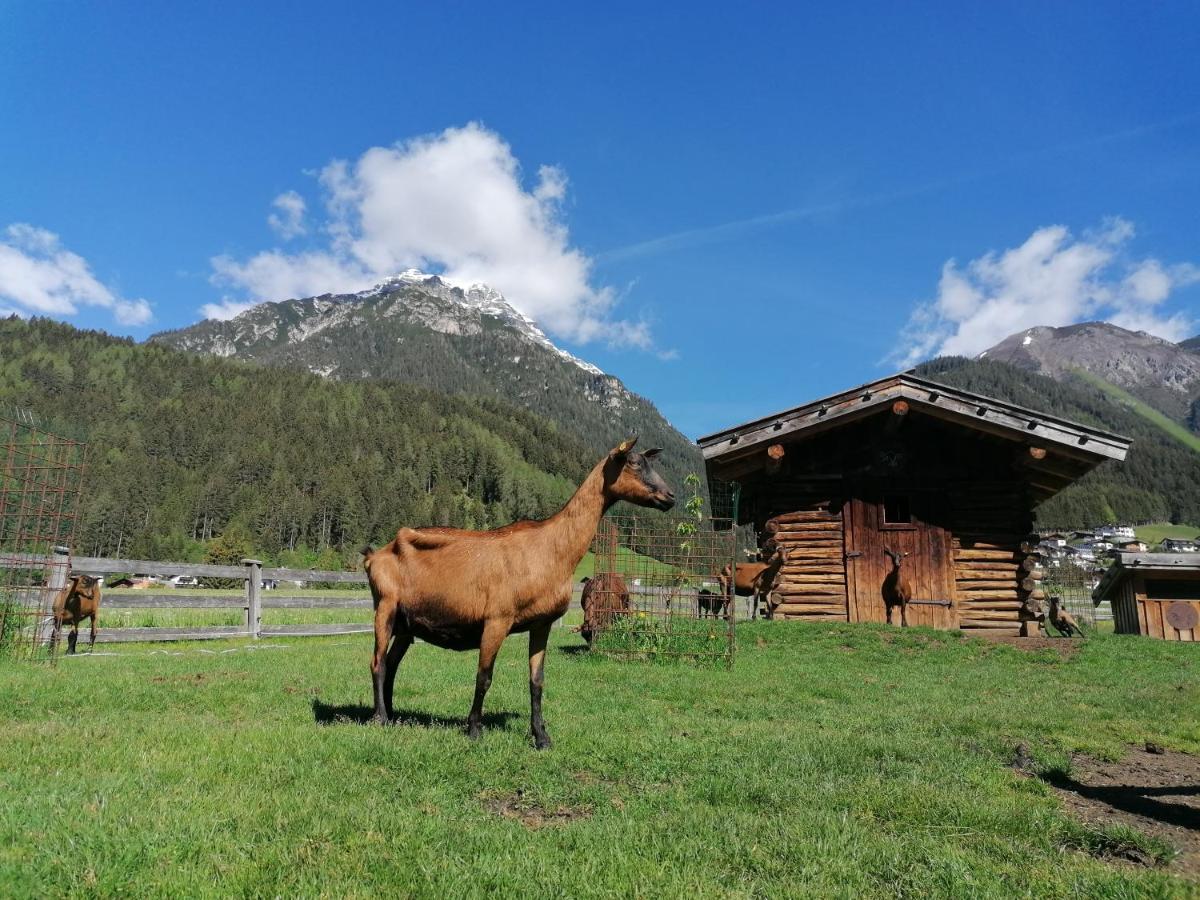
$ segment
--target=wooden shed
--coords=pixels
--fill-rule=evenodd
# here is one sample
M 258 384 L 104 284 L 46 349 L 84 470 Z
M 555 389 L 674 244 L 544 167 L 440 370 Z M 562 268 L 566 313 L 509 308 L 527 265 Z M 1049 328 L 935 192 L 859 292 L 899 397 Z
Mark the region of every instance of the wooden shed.
M 1165 640 L 1200 641 L 1200 553 L 1184 554 L 1154 553 L 1116 553 L 1114 561 L 1093 593 L 1095 604 L 1108 600 L 1111 604 L 1116 634 L 1140 634 Z
M 1105 460 L 1123 460 L 1131 441 L 1097 429 L 906 374 L 899 374 L 699 439 L 710 481 L 737 481 L 741 486 L 738 521 L 755 525 L 761 545 L 774 542 L 790 551 L 772 592 L 777 618 L 886 622 L 882 583 L 891 567 L 883 548 L 910 554 L 904 562 L 917 594 L 909 608 L 909 624 L 1020 633 L 1032 602 L 1038 600 L 1037 536 L 1032 534 L 1034 507 Z

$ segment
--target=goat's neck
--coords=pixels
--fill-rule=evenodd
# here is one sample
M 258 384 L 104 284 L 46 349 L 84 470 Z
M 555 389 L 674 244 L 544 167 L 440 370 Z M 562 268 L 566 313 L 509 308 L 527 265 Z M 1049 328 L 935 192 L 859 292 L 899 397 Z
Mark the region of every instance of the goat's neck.
M 551 531 L 552 559 L 559 560 L 567 570 L 567 578 L 588 550 L 603 515 L 612 502 L 606 495 L 603 475 L 604 461 L 600 462 L 588 475 L 565 506 L 548 521 Z

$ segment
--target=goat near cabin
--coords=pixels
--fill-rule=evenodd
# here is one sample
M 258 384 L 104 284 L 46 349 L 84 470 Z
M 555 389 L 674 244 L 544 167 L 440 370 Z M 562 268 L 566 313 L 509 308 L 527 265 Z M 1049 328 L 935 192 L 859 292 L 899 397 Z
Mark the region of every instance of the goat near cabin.
M 726 608 L 731 608 L 734 596 L 742 596 L 751 597 L 751 618 L 757 618 L 758 610 L 761 602 L 770 613 L 771 609 L 768 598 L 782 565 L 787 559 L 787 551 L 781 548 L 776 548 L 767 562 L 750 562 L 738 564 L 735 569 L 731 564 L 726 564 L 717 576 L 721 584 Z
M 900 611 L 901 627 L 908 627 L 907 614 L 907 605 L 913 598 L 912 586 L 902 566 L 903 559 L 911 554 L 895 552 L 886 547 L 882 550 L 891 560 L 892 568 L 884 580 L 881 591 L 886 609 L 887 624 L 892 625 L 894 610 L 898 607 Z
M 594 577 L 583 579 L 584 585 L 581 594 L 581 604 L 584 620 L 580 630 L 582 638 L 590 644 L 594 635 L 611 624 L 618 614 L 630 610 L 630 594 L 623 579 L 615 573 L 602 573 Z
M 572 574 L 589 547 L 603 514 L 620 500 L 665 511 L 674 506 L 674 494 L 652 465 L 660 449 L 634 452 L 635 437 L 620 443 L 597 463 L 562 509 L 544 521 L 522 521 L 486 532 L 442 528 L 401 528 L 393 540 L 378 550 L 364 548 L 364 562 L 375 605 L 375 649 L 371 664 L 377 722 L 386 723 L 393 719 L 393 688 L 396 670 L 415 637 L 448 650 L 479 650 L 474 698 L 467 721 L 467 733 L 473 740 L 481 735 L 483 704 L 499 649 L 508 634 L 529 632 L 531 731 L 538 750 L 552 746 L 541 715 L 545 649 L 552 624 L 566 612 L 572 596 Z
M 89 649 L 94 647 L 98 626 L 98 614 L 101 601 L 101 592 L 99 579 L 85 575 L 75 574 L 70 577 L 55 599 L 52 607 L 53 627 L 51 638 L 51 645 L 56 647 L 60 638 L 63 625 L 71 625 L 72 629 L 68 636 L 68 654 L 76 653 L 79 626 L 84 619 L 90 619 Z
M 1075 618 L 1060 605 L 1060 597 L 1052 594 L 1049 598 L 1049 608 L 1048 617 L 1050 624 L 1063 635 L 1069 638 L 1076 636 L 1083 636 L 1083 632 Z

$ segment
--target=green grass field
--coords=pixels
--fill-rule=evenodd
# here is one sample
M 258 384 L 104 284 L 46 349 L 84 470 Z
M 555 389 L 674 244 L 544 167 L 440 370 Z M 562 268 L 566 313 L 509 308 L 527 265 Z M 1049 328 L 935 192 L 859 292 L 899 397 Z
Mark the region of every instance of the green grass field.
M 1135 527 L 1135 532 L 1139 540 L 1146 542 L 1152 551 L 1156 549 L 1158 544 L 1165 538 L 1193 540 L 1200 534 L 1200 526 L 1187 524 L 1176 525 L 1172 524 L 1154 524 Z
M 1092 637 L 1070 658 L 917 629 L 759 622 L 739 627 L 740 649 L 734 670 L 625 662 L 577 653 L 578 636 L 556 629 L 547 661 L 546 716 L 556 748 L 539 754 L 530 747 L 524 643 L 514 638 L 501 652 L 483 740 L 473 745 L 460 733 L 473 684 L 474 657 L 417 645 L 401 667 L 396 696 L 403 723 L 386 728 L 369 725 L 368 637 L 119 647 L 114 655 L 83 655 L 48 666 L 0 662 L 0 895 L 497 896 L 1105 896 L 1184 896 L 1196 890 L 1165 870 L 1107 863 L 1096 857 L 1104 848 L 1130 842 L 1161 858 L 1165 847 L 1128 830 L 1090 828 L 1068 817 L 1044 783 L 1016 776 L 1007 765 L 1017 742 L 1027 742 L 1038 767 L 1067 767 L 1069 750 L 1115 759 L 1127 744 L 1149 740 L 1192 753 L 1200 751 L 1200 660 L 1193 646 L 1114 636 Z

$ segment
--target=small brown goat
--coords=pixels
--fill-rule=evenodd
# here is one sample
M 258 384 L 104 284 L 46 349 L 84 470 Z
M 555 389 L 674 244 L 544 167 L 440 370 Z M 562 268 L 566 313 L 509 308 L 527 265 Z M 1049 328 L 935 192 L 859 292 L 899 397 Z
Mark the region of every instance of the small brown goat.
M 375 649 L 371 664 L 377 721 L 387 723 L 394 715 L 392 700 L 396 669 L 415 637 L 449 650 L 480 650 L 474 698 L 467 722 L 468 736 L 476 739 L 481 735 L 483 701 L 490 686 L 495 659 L 504 639 L 511 633 L 529 632 L 531 728 L 537 749 L 550 747 L 541 712 L 545 649 L 552 624 L 567 611 L 572 596 L 572 572 L 587 551 L 604 512 L 620 500 L 668 511 L 674 504 L 674 495 L 652 464 L 660 449 L 634 453 L 635 437 L 620 444 L 599 461 L 563 508 L 545 521 L 524 521 L 486 532 L 439 528 L 421 529 L 401 528 L 393 540 L 377 551 L 364 548 L 364 563 L 375 603 Z
M 96 639 L 98 626 L 98 614 L 101 601 L 100 581 L 92 576 L 73 574 L 54 600 L 52 614 L 54 622 L 51 638 L 51 645 L 56 647 L 61 636 L 61 631 L 64 624 L 73 626 L 68 637 L 68 654 L 75 654 L 79 627 L 84 619 L 90 619 L 90 630 L 89 649 L 93 647 Z
M 757 618 L 760 603 L 767 607 L 768 616 L 772 609 L 766 601 L 777 577 L 779 570 L 787 557 L 787 552 L 781 548 L 775 548 L 769 560 L 765 562 L 750 562 L 738 564 L 735 570 L 731 573 L 732 564 L 726 564 L 717 576 L 721 584 L 727 608 L 731 606 L 734 596 L 751 597 L 751 618 Z M 731 589 L 731 575 L 733 584 Z
M 912 586 L 902 568 L 902 561 L 909 553 L 897 553 L 886 547 L 882 550 L 891 560 L 892 568 L 885 578 L 881 590 L 886 609 L 887 623 L 893 625 L 893 613 L 897 607 L 900 611 L 901 627 L 908 627 L 907 614 L 907 605 L 913 598 Z
M 1055 629 L 1068 638 L 1076 636 L 1083 636 L 1083 632 L 1079 625 L 1072 615 L 1060 606 L 1060 598 L 1056 595 L 1050 595 L 1049 600 L 1049 606 L 1048 619 Z
M 583 579 L 584 585 L 581 595 L 581 607 L 585 618 L 580 630 L 582 638 L 590 644 L 594 635 L 609 625 L 620 613 L 630 610 L 630 594 L 623 579 L 615 573 L 602 573 L 594 577 Z

